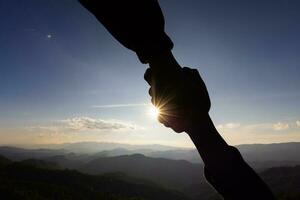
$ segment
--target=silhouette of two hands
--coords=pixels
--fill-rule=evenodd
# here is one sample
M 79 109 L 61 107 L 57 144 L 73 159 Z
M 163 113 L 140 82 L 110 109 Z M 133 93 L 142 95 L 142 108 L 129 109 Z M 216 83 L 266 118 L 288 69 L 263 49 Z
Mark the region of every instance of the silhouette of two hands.
M 186 67 L 182 68 L 181 67 L 177 69 L 161 70 L 158 68 L 148 68 L 145 73 L 144 77 L 150 86 L 149 92 L 152 104 L 159 109 L 159 113 L 158 120 L 167 127 L 171 128 L 178 133 L 185 131 L 187 132 L 195 127 L 203 119 L 207 117 L 211 105 L 209 95 L 206 86 L 197 70 Z

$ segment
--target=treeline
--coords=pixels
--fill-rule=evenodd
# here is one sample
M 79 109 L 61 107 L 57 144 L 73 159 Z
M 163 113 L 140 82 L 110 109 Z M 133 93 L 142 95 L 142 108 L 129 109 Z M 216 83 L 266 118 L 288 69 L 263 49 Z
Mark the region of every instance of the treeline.
M 180 200 L 187 200 L 188 198 L 184 195 L 178 192 L 165 189 L 152 183 L 143 181 L 136 180 L 119 173 L 115 174 L 109 174 L 98 176 L 87 175 L 73 170 L 56 170 L 41 168 L 39 168 L 33 165 L 34 162 L 12 162 L 2 157 L 0 160 L 0 199 L 26 199 L 30 200 L 41 199 L 85 199 L 118 200 L 148 200 L 152 199 L 163 200 L 167 199 Z
M 191 180 L 191 186 L 178 192 L 159 185 L 163 183 L 158 180 L 155 182 L 144 179 L 135 178 L 126 175 L 122 172 L 99 175 L 89 175 L 73 170 L 66 169 L 58 171 L 56 163 L 41 160 L 29 159 L 18 162 L 13 162 L 8 159 L 0 156 L 0 199 L 28 199 L 32 200 L 39 199 L 90 199 L 113 200 L 163 200 L 167 199 L 178 200 L 198 199 L 205 200 L 212 200 L 221 199 L 218 194 L 208 186 L 205 182 L 193 185 L 193 180 Z M 300 200 L 300 166 L 288 167 L 276 167 L 268 169 L 259 174 L 269 186 L 279 200 Z

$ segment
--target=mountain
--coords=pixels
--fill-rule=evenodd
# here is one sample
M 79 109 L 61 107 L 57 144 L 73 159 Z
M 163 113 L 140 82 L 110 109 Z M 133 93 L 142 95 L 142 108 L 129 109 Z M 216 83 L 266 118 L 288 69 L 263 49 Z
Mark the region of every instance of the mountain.
M 285 200 L 296 199 L 300 199 L 300 165 L 292 167 L 277 167 L 268 169 L 260 173 L 260 175 L 269 186 L 273 192 L 278 198 L 278 199 Z
M 135 154 L 133 155 L 128 155 L 112 157 L 108 157 L 98 158 L 89 162 L 83 166 L 80 170 L 86 173 L 93 174 L 101 174 L 111 172 L 122 172 L 130 176 L 150 180 L 159 183 L 166 187 L 180 189 L 187 187 L 191 184 L 195 184 L 200 183 L 204 181 L 203 174 L 203 166 L 183 160 L 172 160 L 161 158 L 155 158 L 147 157 L 141 154 Z
M 262 167 L 265 163 L 267 167 L 300 164 L 300 158 L 299 154 L 300 148 L 300 142 L 292 142 L 288 143 L 284 143 L 262 144 L 247 144 L 235 146 L 237 147 L 245 160 L 249 162 L 256 167 Z M 196 149 L 171 149 L 173 150 L 161 151 L 154 151 L 146 155 L 152 157 L 160 157 L 177 160 L 182 159 L 192 162 L 201 163 L 202 161 Z
M 175 160 L 186 160 L 195 163 L 203 163 L 196 149 L 192 149 L 171 147 L 159 145 L 133 145 L 113 143 L 85 142 L 79 143 L 71 143 L 52 145 L 41 145 L 45 148 L 33 149 L 25 149 L 5 146 L 0 148 L 0 155 L 3 155 L 13 160 L 20 160 L 32 158 L 37 159 L 45 159 L 56 162 L 63 167 L 72 168 L 76 168 L 92 160 L 103 157 L 109 157 L 125 155 L 142 154 L 149 157 L 170 159 Z M 300 157 L 297 155 L 300 150 L 300 142 L 294 142 L 292 143 L 258 144 L 254 144 L 240 145 L 236 146 L 239 150 L 247 162 L 253 167 L 259 170 L 261 170 L 272 167 L 287 166 L 291 166 L 300 164 Z
M 300 164 L 300 156 L 298 155 L 300 150 L 300 142 L 292 142 L 290 143 L 284 143 L 262 144 L 248 144 L 240 145 L 236 146 L 239 150 L 243 156 L 246 161 L 252 166 L 256 168 L 267 168 L 276 166 L 293 165 Z M 147 149 L 148 151 L 142 152 L 140 149 L 130 150 L 122 148 L 113 149 L 104 151 L 97 153 L 98 156 L 103 156 L 110 157 L 108 156 L 129 155 L 140 153 L 150 157 L 161 158 L 165 158 L 175 160 L 186 160 L 195 163 L 203 163 L 196 149 L 191 149 L 175 148 L 167 150 L 162 151 L 153 149 Z
M 0 166 L 5 166 L 11 163 L 12 161 L 3 156 L 0 155 Z
M 279 200 L 296 200 L 300 199 L 300 165 L 296 166 L 290 167 L 276 167 L 265 170 L 258 174 L 266 183 L 270 188 L 275 196 Z M 196 184 L 192 185 L 184 190 L 183 192 L 187 194 L 192 194 L 191 197 L 192 199 L 213 200 L 221 200 L 222 198 L 213 190 L 207 184 L 203 183 L 201 184 Z
M 167 150 L 180 149 L 177 147 L 168 146 L 156 144 L 142 145 L 135 145 L 120 143 L 97 142 L 78 142 L 76 143 L 70 143 L 54 144 L 32 145 L 24 147 L 26 148 L 34 148 L 59 149 L 63 149 L 68 151 L 71 152 L 83 154 L 92 154 L 97 153 L 101 151 L 109 151 L 111 150 L 120 148 L 125 149 L 132 151 L 136 151 L 137 149 L 141 153 L 144 151 L 165 151 Z
M 136 154 L 137 152 L 133 150 L 129 150 L 125 148 L 114 148 L 116 149 L 108 150 L 100 151 L 100 152 L 93 154 L 94 159 L 95 158 L 100 157 L 109 157 L 114 156 L 127 155 Z M 141 154 L 143 153 L 141 152 L 140 152 Z
M 116 200 L 144 200 L 142 199 L 153 200 L 171 199 L 178 200 L 198 199 L 205 200 L 217 200 L 222 198 L 205 182 L 195 182 L 197 177 L 191 178 L 189 186 L 181 190 L 183 193 L 163 187 L 159 179 L 154 181 L 129 176 L 122 173 L 108 173 L 100 175 L 87 175 L 74 170 L 54 170 L 56 163 L 47 163 L 47 168 L 44 167 L 45 162 L 37 160 L 22 162 L 14 162 L 4 157 L 0 157 L 0 199 L 91 199 Z M 300 166 L 292 167 L 279 167 L 267 169 L 259 174 L 269 186 L 279 200 L 296 200 L 300 199 Z M 135 165 L 136 163 L 132 163 L 133 168 L 138 169 Z M 133 157 L 138 157 L 141 155 L 134 155 Z M 188 175 L 187 171 L 183 174 Z M 44 163 L 41 167 L 40 163 Z M 151 175 L 155 174 L 149 173 Z
M 237 147 L 243 156 L 249 161 L 254 161 L 258 162 L 267 161 L 300 161 L 299 150 L 300 152 L 300 142 L 291 142 L 289 143 L 284 143 L 262 144 L 250 144 L 238 145 Z
M 0 146 L 0 155 L 3 155 L 8 158 L 15 161 L 32 158 L 42 158 L 51 156 L 65 154 L 69 152 L 63 149 L 27 149 L 15 147 L 5 146 Z
M 52 170 L 39 168 L 31 165 L 25 165 L 19 162 L 11 162 L 10 164 L 4 165 L 0 165 L 0 198 L 3 199 L 56 199 L 92 199 L 115 200 L 141 200 L 145 199 L 152 200 L 163 200 L 167 199 L 180 200 L 188 200 L 188 198 L 183 194 L 177 191 L 169 190 L 147 181 L 134 179 L 122 174 L 109 174 L 98 176 L 87 175 L 73 170 Z
M 284 143 L 262 144 L 255 144 L 241 145 L 237 146 L 237 147 L 243 156 L 246 161 L 254 168 L 261 171 L 267 168 L 285 166 L 292 166 L 300 164 L 300 158 L 299 154 L 300 150 L 300 142 L 292 142 L 290 143 Z
M 147 154 L 146 155 L 151 157 L 172 159 L 173 160 L 186 160 L 190 162 L 197 163 L 202 163 L 202 161 L 198 152 L 196 149 L 176 149 L 174 150 L 158 151 L 154 151 Z
M 19 161 L 18 164 L 20 165 L 29 166 L 45 169 L 60 169 L 60 167 L 57 163 L 53 162 L 48 162 L 43 160 L 31 159 L 27 159 L 25 160 Z

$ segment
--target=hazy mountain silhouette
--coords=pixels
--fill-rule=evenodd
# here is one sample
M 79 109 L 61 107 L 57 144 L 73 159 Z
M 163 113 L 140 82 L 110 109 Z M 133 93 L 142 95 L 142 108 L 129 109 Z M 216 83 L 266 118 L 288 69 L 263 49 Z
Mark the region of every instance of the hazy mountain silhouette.
M 174 149 L 176 150 L 159 151 L 155 151 L 151 152 L 146 156 L 155 157 L 159 157 L 171 159 L 176 160 L 186 160 L 195 163 L 202 163 L 202 161 L 197 150 L 193 149 Z
M 179 200 L 192 199 L 211 200 L 222 199 L 205 181 L 197 183 L 192 177 L 189 181 L 190 185 L 180 190 L 184 193 L 188 194 L 189 198 L 183 194 L 163 187 L 165 180 L 157 179 L 153 181 L 145 179 L 135 178 L 128 176 L 123 173 L 111 173 L 99 175 L 88 175 L 72 170 L 53 170 L 58 166 L 54 163 L 37 160 L 27 160 L 19 162 L 14 162 L 0 155 L 0 198 L 3 199 L 100 199 L 109 200 L 156 199 L 172 199 Z M 300 166 L 292 167 L 280 167 L 267 169 L 259 174 L 270 187 L 279 200 L 296 200 L 300 199 Z M 138 155 L 131 156 L 119 156 L 123 159 L 128 160 L 127 164 L 133 160 L 138 159 L 147 160 L 146 156 Z M 172 169 L 174 166 L 177 170 L 190 165 L 179 163 L 183 161 L 172 161 L 182 167 L 167 165 L 162 167 Z M 130 168 L 138 170 L 144 165 L 137 166 L 133 162 Z M 153 159 L 160 160 L 159 164 L 164 165 L 167 159 Z M 157 168 L 150 165 L 147 169 Z M 155 174 L 148 172 L 149 176 Z M 119 164 L 126 161 L 118 161 Z M 100 160 L 90 162 L 90 164 L 98 161 Z M 147 161 L 142 161 L 148 164 Z
M 300 165 L 292 167 L 277 167 L 268 169 L 264 171 L 259 174 L 267 184 L 276 196 L 278 200 L 296 200 L 300 199 Z M 190 198 L 195 199 L 204 199 L 211 200 L 222 199 L 216 191 L 212 190 L 209 185 L 205 184 L 194 184 L 184 190 L 184 193 L 191 194 Z
M 12 160 L 37 159 L 41 159 L 52 162 L 56 162 L 62 167 L 73 168 L 77 169 L 87 163 L 98 158 L 118 156 L 125 155 L 142 154 L 148 157 L 159 158 L 163 158 L 175 160 L 186 160 L 195 163 L 202 163 L 202 162 L 198 153 L 195 149 L 187 149 L 163 146 L 159 145 L 132 145 L 122 144 L 121 147 L 114 148 L 120 144 L 114 143 L 83 142 L 85 143 L 73 143 L 56 145 L 54 149 L 47 149 L 43 148 L 35 149 L 28 149 L 4 146 L 5 147 L 0 147 L 0 154 Z M 237 147 L 240 151 L 247 162 L 253 167 L 260 170 L 267 168 L 279 166 L 290 166 L 300 164 L 300 159 L 299 155 L 300 143 L 295 142 L 293 143 L 261 144 L 238 145 Z M 71 149 L 78 147 L 75 153 Z
M 5 155 L 11 154 L 14 159 L 30 155 L 34 157 L 40 156 L 63 155 L 71 152 L 82 155 L 83 154 L 92 154 L 102 156 L 111 156 L 126 155 L 140 153 L 152 157 L 160 157 L 178 160 L 187 160 L 193 162 L 202 162 L 195 148 L 182 148 L 160 145 L 134 145 L 115 143 L 89 142 L 80 142 L 78 143 L 48 144 L 49 145 L 35 145 L 25 148 L 20 148 L 4 146 L 0 147 L 0 154 Z M 288 143 L 258 144 L 245 144 L 236 146 L 246 159 L 250 161 L 284 161 L 282 160 L 300 161 L 298 154 L 300 147 L 300 142 L 292 142 Z
M 203 176 L 203 167 L 198 153 L 193 149 L 186 149 L 162 146 L 158 145 L 129 145 L 123 144 L 120 148 L 117 144 L 103 143 L 92 143 L 84 142 L 86 143 L 62 144 L 52 149 L 41 148 L 37 149 L 25 149 L 13 147 L 0 147 L 0 154 L 12 160 L 23 161 L 18 163 L 24 167 L 37 167 L 45 169 L 75 169 L 93 175 L 101 175 L 104 173 L 113 173 L 120 172 L 136 179 L 144 179 L 155 183 L 166 188 L 175 189 L 184 193 L 193 199 L 220 199 L 219 195 L 207 184 Z M 297 180 L 299 180 L 299 168 L 291 168 L 300 163 L 299 151 L 300 147 L 300 143 L 280 143 L 278 144 L 259 144 L 241 145 L 237 146 L 244 157 L 261 175 L 280 199 L 299 199 L 299 186 Z M 9 164 L 12 162 L 4 157 L 0 157 L 0 164 Z M 72 149 L 79 146 L 82 148 L 74 153 Z M 280 168 L 265 169 L 277 166 L 281 166 Z M 145 155 L 136 154 L 141 152 Z M 285 168 L 283 166 L 292 166 Z M 102 151 L 95 151 L 98 149 Z
M 175 147 L 163 145 L 154 144 L 144 145 L 135 145 L 120 143 L 95 142 L 79 142 L 75 143 L 67 143 L 57 144 L 53 144 L 31 145 L 26 147 L 29 148 L 33 148 L 54 149 L 62 149 L 66 150 L 70 152 L 85 154 L 90 154 L 97 153 L 101 151 L 104 151 L 116 149 L 120 148 L 125 149 L 132 151 L 134 151 L 138 150 L 142 152 L 143 151 L 163 151 L 175 149 L 178 149 L 178 147 Z
M 153 158 L 147 157 L 141 154 L 135 154 L 133 155 L 128 155 L 112 157 L 105 157 L 96 159 L 89 162 L 83 166 L 80 170 L 87 173 L 92 174 L 99 174 L 111 172 L 115 171 L 118 172 L 123 172 L 130 176 L 141 178 L 157 182 L 161 184 L 166 187 L 179 189 L 183 189 L 184 187 L 188 187 L 192 182 L 197 183 L 201 183 L 201 181 L 204 181 L 203 172 L 203 167 L 199 164 L 192 163 L 182 160 L 172 160 L 161 158 Z
M 27 159 L 32 158 L 42 158 L 56 155 L 60 155 L 68 153 L 69 152 L 63 149 L 40 149 L 42 148 L 36 149 L 28 149 L 15 147 L 5 146 L 1 146 L 0 149 L 0 154 L 10 159 L 15 161 Z
M 33 165 L 25 165 L 24 163 L 16 162 L 9 162 L 4 164 L 0 164 L 0 198 L 3 199 L 93 199 L 116 200 L 124 200 L 155 199 L 162 200 L 166 199 L 187 200 L 188 198 L 181 193 L 165 189 L 153 183 L 146 181 L 134 179 L 121 174 L 109 174 L 98 176 L 87 175 L 71 170 L 55 170 L 43 169 Z M 1 161 L 8 160 L 2 157 L 0 159 L 0 163 L 4 163 Z
M 6 165 L 11 163 L 12 161 L 1 155 L 0 156 L 0 166 L 6 166 Z
M 253 161 L 300 161 L 299 151 L 300 149 L 300 142 L 292 142 L 288 143 L 284 143 L 262 144 L 250 144 L 238 145 L 237 147 L 241 153 L 246 159 L 246 160 Z
M 53 162 L 48 162 L 43 160 L 31 159 L 28 159 L 24 160 L 18 162 L 19 165 L 30 166 L 39 168 L 44 169 L 59 169 L 61 168 L 57 163 Z
M 266 181 L 273 192 L 278 198 L 279 199 L 285 200 L 292 199 L 300 199 L 300 165 L 296 165 L 298 166 L 290 167 L 277 167 L 268 169 L 264 171 L 260 174 L 262 178 Z
M 260 166 L 261 163 L 269 163 L 269 167 L 273 165 L 279 166 L 283 163 L 298 164 L 300 163 L 300 155 L 299 157 L 300 143 L 298 142 L 293 142 L 289 143 L 284 143 L 262 144 L 250 144 L 238 145 L 236 146 L 239 150 L 242 155 L 243 155 L 244 159 L 256 166 Z M 160 157 L 172 159 L 182 159 L 187 160 L 191 162 L 202 162 L 198 153 L 196 149 L 174 149 L 176 150 L 159 151 L 155 151 L 148 154 L 148 156 L 153 157 Z

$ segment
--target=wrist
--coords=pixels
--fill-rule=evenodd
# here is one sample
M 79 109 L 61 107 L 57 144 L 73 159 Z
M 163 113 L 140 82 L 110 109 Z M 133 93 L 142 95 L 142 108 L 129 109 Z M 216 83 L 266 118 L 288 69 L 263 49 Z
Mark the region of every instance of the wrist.
M 163 67 L 164 69 L 168 69 L 181 68 L 180 66 L 173 55 L 170 49 L 165 51 L 160 51 L 155 53 L 150 56 L 149 57 L 149 64 L 150 68 L 157 69 Z
M 211 149 L 217 153 L 218 152 L 220 153 L 222 150 L 228 147 L 227 143 L 225 141 L 218 132 L 213 123 L 208 113 L 207 116 L 200 119 L 196 122 L 196 121 L 192 124 L 186 132 L 192 140 L 197 148 L 199 150 L 204 151 L 210 149 Z
M 189 120 L 190 122 L 188 126 L 186 131 L 188 135 L 199 134 L 199 132 L 203 132 L 203 130 L 212 131 L 210 130 L 215 130 L 215 128 L 211 119 L 208 113 L 205 114 L 192 117 L 193 118 Z

